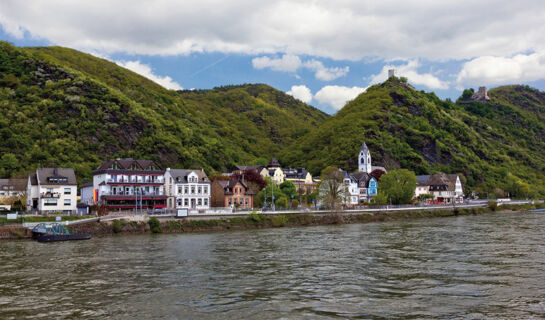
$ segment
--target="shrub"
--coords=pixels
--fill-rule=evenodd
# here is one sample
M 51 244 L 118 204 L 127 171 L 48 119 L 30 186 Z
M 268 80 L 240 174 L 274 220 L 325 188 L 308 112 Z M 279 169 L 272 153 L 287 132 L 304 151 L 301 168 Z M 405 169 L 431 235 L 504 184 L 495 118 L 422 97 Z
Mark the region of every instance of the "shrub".
M 291 203 L 291 207 L 294 208 L 298 208 L 299 204 L 299 201 L 297 199 L 293 199 Z
M 259 223 L 261 221 L 262 217 L 255 211 L 254 211 L 247 215 L 247 220 L 255 224 Z
M 275 216 L 271 217 L 271 222 L 274 227 L 280 227 L 285 226 L 288 222 L 288 218 L 284 215 L 277 215 L 279 216 Z
M 149 226 L 152 233 L 161 233 L 162 231 L 161 225 L 159 220 L 155 217 L 151 217 L 148 221 Z
M 490 210 L 492 211 L 496 211 L 496 210 L 498 206 L 497 202 L 495 201 L 488 201 L 487 203 Z
M 112 229 L 114 233 L 120 233 L 122 230 L 122 224 L 120 220 L 114 220 L 112 224 Z

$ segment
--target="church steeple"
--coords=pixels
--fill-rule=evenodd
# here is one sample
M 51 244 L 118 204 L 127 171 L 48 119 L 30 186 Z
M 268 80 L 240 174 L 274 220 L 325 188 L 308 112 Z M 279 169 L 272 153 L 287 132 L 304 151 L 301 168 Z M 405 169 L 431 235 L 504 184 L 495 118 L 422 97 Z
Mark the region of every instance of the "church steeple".
M 372 171 L 371 158 L 370 152 L 365 142 L 363 142 L 360 151 L 358 155 L 358 170 L 362 172 L 370 173 Z

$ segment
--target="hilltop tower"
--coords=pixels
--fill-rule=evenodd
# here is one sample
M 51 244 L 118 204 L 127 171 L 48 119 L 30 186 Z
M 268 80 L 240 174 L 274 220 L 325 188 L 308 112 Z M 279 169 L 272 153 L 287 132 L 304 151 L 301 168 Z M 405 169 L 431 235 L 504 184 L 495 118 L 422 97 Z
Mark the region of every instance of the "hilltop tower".
M 395 69 L 389 69 L 388 72 L 388 78 L 392 78 L 395 77 Z
M 365 142 L 363 142 L 358 157 L 359 161 L 358 162 L 358 170 L 362 172 L 369 173 L 371 173 L 372 169 L 371 158 L 370 152 Z

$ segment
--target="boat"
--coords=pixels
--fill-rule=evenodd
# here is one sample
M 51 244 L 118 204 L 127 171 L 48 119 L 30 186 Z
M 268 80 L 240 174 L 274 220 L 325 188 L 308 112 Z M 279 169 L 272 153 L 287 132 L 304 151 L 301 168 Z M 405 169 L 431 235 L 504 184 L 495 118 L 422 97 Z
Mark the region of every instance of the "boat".
M 532 209 L 530 210 L 528 211 L 530 212 L 545 212 L 545 209 Z
M 73 234 L 69 232 L 67 228 L 63 225 L 58 223 L 41 223 L 32 228 L 32 237 L 39 242 L 53 242 L 58 241 L 81 240 L 87 240 L 91 238 L 90 234 L 83 233 Z

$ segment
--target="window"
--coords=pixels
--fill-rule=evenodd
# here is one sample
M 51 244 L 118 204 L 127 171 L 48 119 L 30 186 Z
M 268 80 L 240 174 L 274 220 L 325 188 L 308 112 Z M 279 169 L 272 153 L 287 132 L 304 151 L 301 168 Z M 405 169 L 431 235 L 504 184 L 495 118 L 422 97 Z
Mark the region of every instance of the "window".
M 248 206 L 248 198 L 246 198 L 245 201 L 245 205 Z
M 203 189 L 203 193 L 207 194 L 208 193 L 208 189 L 207 186 L 204 186 Z
M 202 193 L 202 189 L 199 185 L 198 190 L 198 194 L 201 194 Z
M 44 206 L 57 206 L 57 199 L 44 199 Z
M 202 199 L 199 198 L 198 201 L 198 206 L 202 206 Z
M 70 206 L 71 204 L 71 200 L 69 199 L 64 199 L 64 205 L 66 206 Z
M 243 205 L 243 198 L 240 198 L 240 205 Z
M 193 185 L 191 188 L 191 194 L 195 194 L 195 188 Z
M 232 204 L 232 200 L 230 197 L 228 201 L 229 206 L 233 205 Z
M 177 199 L 177 206 L 180 207 L 182 206 L 182 200 L 181 199 Z
M 178 187 L 178 194 L 181 194 L 182 192 L 182 187 Z
M 188 199 L 184 199 L 184 206 L 186 206 L 186 208 L 189 204 L 189 203 Z
M 204 199 L 204 206 L 208 206 L 208 199 Z
M 67 195 L 71 194 L 71 188 L 64 188 L 64 194 Z
M 189 192 L 189 188 L 186 186 L 184 189 L 184 194 L 188 194 Z

